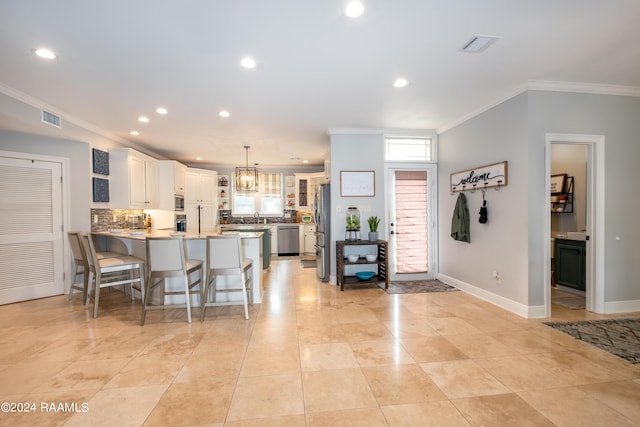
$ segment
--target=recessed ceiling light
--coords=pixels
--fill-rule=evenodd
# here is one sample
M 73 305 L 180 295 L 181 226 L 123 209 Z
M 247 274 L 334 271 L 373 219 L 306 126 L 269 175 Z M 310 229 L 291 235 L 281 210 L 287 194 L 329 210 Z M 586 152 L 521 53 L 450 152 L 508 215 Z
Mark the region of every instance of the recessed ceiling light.
M 256 67 L 256 63 L 255 60 L 249 57 L 246 57 L 241 60 L 241 66 L 245 68 L 251 69 Z
M 491 45 L 497 41 L 500 37 L 499 36 L 479 35 L 474 35 L 474 37 L 465 44 L 461 49 L 461 51 L 473 53 L 478 53 L 483 51 L 487 49 Z
M 139 136 L 140 134 L 140 132 L 133 130 L 129 132 L 131 136 L 132 135 L 135 136 Z
M 303 160 L 303 163 L 309 163 L 309 160 Z
M 167 109 L 162 107 L 158 107 L 156 110 L 157 113 L 163 115 L 169 114 Z
M 402 88 L 407 86 L 408 85 L 408 81 L 404 78 L 399 78 L 395 80 L 393 84 L 395 88 Z
M 44 48 L 37 48 L 39 49 L 34 49 L 33 52 L 38 56 L 45 59 L 56 59 L 56 54 L 52 51 L 48 49 Z
M 225 110 L 223 110 L 219 112 L 219 116 L 223 118 L 227 118 L 231 116 L 230 115 L 229 111 Z
M 203 158 L 198 156 L 197 158 L 196 156 L 196 160 L 200 161 L 204 159 Z
M 138 116 L 138 121 L 144 123 L 148 123 L 150 121 L 148 117 L 144 116 L 140 116 L 139 118 Z
M 347 5 L 345 9 L 345 14 L 349 17 L 354 18 L 358 17 L 362 15 L 364 11 L 364 7 L 362 3 L 359 1 L 350 1 Z

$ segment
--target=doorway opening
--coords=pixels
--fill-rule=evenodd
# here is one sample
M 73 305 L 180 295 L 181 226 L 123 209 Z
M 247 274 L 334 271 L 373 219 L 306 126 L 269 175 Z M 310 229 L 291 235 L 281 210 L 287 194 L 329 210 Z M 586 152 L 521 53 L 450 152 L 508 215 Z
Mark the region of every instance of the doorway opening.
M 557 179 L 564 180 L 564 185 L 561 190 L 557 188 L 545 199 L 546 223 L 545 232 L 547 245 L 545 245 L 545 316 L 550 317 L 553 285 L 559 282 L 568 286 L 560 289 L 570 295 L 584 293 L 586 310 L 602 314 L 604 307 L 603 255 L 602 251 L 604 235 L 604 136 L 597 135 L 549 134 L 546 137 L 546 188 L 551 190 L 552 174 L 556 183 Z M 580 289 L 567 277 L 579 275 L 583 271 L 584 288 Z M 566 268 L 552 268 L 552 262 L 559 266 L 562 262 Z

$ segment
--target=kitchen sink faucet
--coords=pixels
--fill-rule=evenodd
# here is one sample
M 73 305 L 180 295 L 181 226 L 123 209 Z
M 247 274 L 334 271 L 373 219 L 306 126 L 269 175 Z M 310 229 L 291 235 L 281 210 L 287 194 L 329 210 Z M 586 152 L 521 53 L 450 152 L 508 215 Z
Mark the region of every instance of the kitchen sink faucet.
M 256 224 L 259 224 L 260 222 L 260 215 L 258 211 L 257 210 L 254 214 L 254 218 L 256 218 Z

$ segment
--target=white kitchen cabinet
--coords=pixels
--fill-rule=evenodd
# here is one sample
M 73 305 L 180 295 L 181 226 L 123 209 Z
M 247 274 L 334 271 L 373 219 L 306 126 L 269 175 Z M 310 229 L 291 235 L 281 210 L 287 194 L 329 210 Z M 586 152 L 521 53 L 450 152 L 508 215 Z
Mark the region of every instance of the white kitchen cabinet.
M 277 256 L 278 252 L 278 226 L 273 224 L 270 228 L 271 234 L 271 254 Z
M 217 184 L 217 173 L 214 171 L 202 170 L 200 169 L 188 168 L 185 174 L 186 187 L 185 190 L 185 204 L 192 203 L 213 203 L 216 198 Z
M 159 202 L 158 209 L 172 211 L 175 209 L 175 195 L 184 195 L 185 189 L 185 175 L 187 168 L 186 166 L 176 161 L 170 160 L 162 160 L 158 162 L 159 168 Z
M 185 213 L 187 217 L 187 231 L 192 232 L 197 232 L 199 228 L 201 232 L 214 230 L 217 223 L 217 172 L 203 169 L 188 168 L 185 174 Z
M 151 157 L 131 149 L 125 148 L 123 149 L 109 149 L 109 156 L 110 176 L 109 180 L 110 188 L 110 203 L 112 209 L 156 209 L 159 204 L 159 184 L 158 161 Z
M 315 234 L 316 228 L 315 224 L 302 224 L 300 232 L 301 240 L 300 245 L 301 251 L 306 255 L 311 255 L 315 254 L 315 249 L 316 239 Z
M 325 177 L 324 172 L 316 172 L 318 173 L 300 174 L 295 174 L 295 189 L 296 209 L 304 211 L 305 210 L 309 211 L 312 210 L 315 187 L 320 184 L 325 182 Z
M 214 230 L 217 224 L 216 215 L 217 217 L 217 211 L 216 207 L 210 204 L 185 204 L 185 213 L 187 217 L 187 232 L 197 233 L 198 232 L 209 232 Z M 198 225 L 200 226 L 200 230 L 198 229 Z

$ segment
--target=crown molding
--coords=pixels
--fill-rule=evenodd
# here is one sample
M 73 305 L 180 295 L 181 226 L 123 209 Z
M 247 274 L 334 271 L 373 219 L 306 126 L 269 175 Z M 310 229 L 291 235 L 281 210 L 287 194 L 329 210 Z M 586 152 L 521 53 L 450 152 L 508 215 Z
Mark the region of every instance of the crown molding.
M 527 91 L 540 91 L 563 92 L 582 93 L 602 95 L 629 96 L 640 97 L 640 87 L 632 86 L 627 86 L 585 83 L 537 80 L 530 80 L 526 84 L 518 86 L 496 98 L 492 101 L 472 111 L 456 120 L 445 125 L 437 129 L 438 134 L 443 133 L 477 116 L 506 101 Z
M 640 96 L 640 87 L 634 86 L 609 85 L 605 84 L 596 84 L 573 82 L 549 81 L 530 80 L 527 85 L 529 90 L 584 93 L 605 95 L 628 96 L 632 96 L 636 97 Z
M 69 114 L 61 111 L 55 107 L 5 84 L 0 83 L 0 92 L 25 104 L 37 109 L 44 110 L 59 116 L 63 120 L 80 128 L 126 146 L 136 146 L 137 144 L 113 134 L 103 129 Z M 61 134 L 64 134 L 64 130 L 61 130 Z
M 437 129 L 437 133 L 440 134 L 452 129 L 457 126 L 477 116 L 506 101 L 527 91 L 529 87 L 525 84 L 514 88 L 512 90 L 497 97 L 493 100 L 486 104 L 464 115 L 458 119 L 443 126 Z
M 407 136 L 429 136 L 438 135 L 435 129 L 398 129 L 390 128 L 392 129 L 382 128 L 329 128 L 325 131 L 327 135 L 384 135 Z

